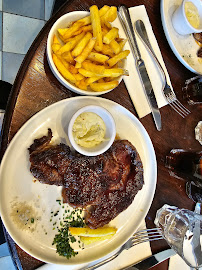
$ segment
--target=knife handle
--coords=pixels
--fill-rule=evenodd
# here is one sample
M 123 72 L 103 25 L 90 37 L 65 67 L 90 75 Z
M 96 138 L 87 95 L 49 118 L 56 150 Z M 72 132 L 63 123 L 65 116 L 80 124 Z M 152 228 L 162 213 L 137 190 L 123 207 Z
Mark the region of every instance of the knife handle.
M 120 5 L 118 8 L 118 16 L 120 20 L 126 34 L 128 38 L 129 42 L 130 43 L 132 52 L 134 57 L 137 62 L 142 61 L 140 51 L 139 51 L 136 39 L 133 28 L 131 19 L 128 8 L 124 5 Z

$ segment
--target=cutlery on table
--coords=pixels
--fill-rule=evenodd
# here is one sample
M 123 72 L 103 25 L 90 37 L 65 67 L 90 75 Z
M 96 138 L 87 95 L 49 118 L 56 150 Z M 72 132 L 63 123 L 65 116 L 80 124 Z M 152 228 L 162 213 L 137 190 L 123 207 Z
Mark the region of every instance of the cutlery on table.
M 121 247 L 115 254 L 104 260 L 92 266 L 85 268 L 87 267 L 80 269 L 87 270 L 92 270 L 97 268 L 111 261 L 117 257 L 123 250 L 127 250 L 136 245 L 149 241 L 151 242 L 152 241 L 159 240 L 163 239 L 163 236 L 161 234 L 161 229 L 159 228 L 155 228 L 151 229 L 145 229 L 137 232 L 123 245 Z
M 160 113 L 156 99 L 146 68 L 145 64 L 141 56 L 137 43 L 130 16 L 128 8 L 124 5 L 122 5 L 118 7 L 118 15 L 121 22 L 124 30 L 128 38 L 131 48 L 133 56 L 135 60 L 136 67 L 139 73 L 142 84 L 151 110 L 156 127 L 158 131 L 160 131 L 162 127 L 161 122 L 161 117 Z
M 153 58 L 162 74 L 162 75 L 164 78 L 164 84 L 162 90 L 169 104 L 179 115 L 183 117 L 183 118 L 187 116 L 190 112 L 188 109 L 183 106 L 177 98 L 174 92 L 168 84 L 165 72 L 163 68 L 155 54 L 152 48 L 151 44 L 149 40 L 145 26 L 142 20 L 137 20 L 135 23 L 135 28 L 138 35 L 145 46 Z

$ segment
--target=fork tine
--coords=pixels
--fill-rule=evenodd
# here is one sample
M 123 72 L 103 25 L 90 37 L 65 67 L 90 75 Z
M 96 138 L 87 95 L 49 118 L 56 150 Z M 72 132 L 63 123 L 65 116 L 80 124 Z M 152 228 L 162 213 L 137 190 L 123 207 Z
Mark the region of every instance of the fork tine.
M 177 100 L 174 101 L 174 102 L 176 105 L 176 107 L 177 105 L 181 112 L 182 113 L 186 116 L 190 113 L 191 112 L 189 112 L 184 109 L 185 107 L 183 109 L 183 105 Z
M 164 239 L 163 236 L 158 236 L 160 237 L 150 238 L 141 239 L 134 241 L 132 241 L 132 246 L 133 246 L 146 242 L 150 242 L 158 240 L 163 240 Z
M 145 229 L 137 232 L 131 237 L 135 238 L 140 236 L 140 237 L 145 234 L 146 235 L 161 234 L 161 231 L 163 231 L 159 228 L 153 228 L 151 229 Z
M 170 106 L 179 114 L 180 114 L 180 116 L 184 118 L 185 117 L 191 112 L 187 109 L 188 112 L 187 113 L 184 109 L 183 111 L 182 105 L 183 106 L 177 99 L 175 96 L 175 98 L 171 95 L 167 95 L 167 99 L 168 101 Z
M 169 104 L 172 108 L 173 109 L 183 118 L 184 118 L 187 116 L 181 113 L 181 112 L 174 102 L 174 101 L 171 100 L 170 99 Z
M 143 230 L 145 231 L 141 231 L 135 234 L 134 237 L 131 238 L 131 242 L 132 246 L 133 246 L 146 242 L 148 242 L 164 239 L 162 235 L 160 234 L 161 230 L 157 230 L 153 231 L 147 233 L 147 230 Z
M 147 229 L 136 232 L 131 238 L 131 242 L 133 246 L 147 241 L 153 241 L 163 239 L 163 237 L 161 233 L 161 229 L 159 228 L 154 228 L 152 229 Z
M 172 95 L 173 99 L 175 99 L 175 101 L 182 110 L 187 114 L 191 113 L 181 102 L 177 99 L 174 93 L 170 94 Z

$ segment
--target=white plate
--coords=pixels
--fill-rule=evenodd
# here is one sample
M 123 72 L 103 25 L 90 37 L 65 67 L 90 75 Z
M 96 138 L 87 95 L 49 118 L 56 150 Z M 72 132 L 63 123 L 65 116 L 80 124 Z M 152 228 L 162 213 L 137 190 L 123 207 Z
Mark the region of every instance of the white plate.
M 125 108 L 116 103 L 106 99 L 95 97 L 74 97 L 56 103 L 44 109 L 31 118 L 17 133 L 9 145 L 1 163 L 0 172 L 0 210 L 3 222 L 11 236 L 17 244 L 29 254 L 38 259 L 47 262 L 57 264 L 79 264 L 95 260 L 104 256 L 116 249 L 126 241 L 138 228 L 145 217 L 152 202 L 156 186 L 157 170 L 155 152 L 151 141 L 145 129 L 136 117 Z M 33 177 L 29 170 L 29 156 L 27 148 L 32 144 L 34 139 L 47 134 L 48 127 L 52 129 L 55 141 L 69 144 L 67 133 L 69 121 L 74 113 L 82 106 L 95 105 L 101 106 L 108 110 L 114 118 L 116 124 L 117 132 L 121 139 L 128 139 L 136 148 L 140 156 L 143 163 L 145 183 L 142 190 L 139 191 L 132 204 L 123 212 L 109 224 L 118 228 L 118 230 L 115 236 L 109 240 L 92 245 L 83 249 L 78 249 L 79 255 L 68 260 L 66 258 L 58 256 L 54 246 L 52 246 L 52 241 L 56 232 L 50 222 L 50 214 L 52 210 L 56 211 L 59 206 L 55 199 L 61 198 L 61 187 L 52 186 L 33 181 Z M 30 230 L 22 230 L 18 228 L 11 215 L 13 206 L 15 202 L 31 205 L 37 214 L 41 219 L 35 222 L 36 228 L 32 233 Z M 48 234 L 43 233 L 45 229 Z
M 173 52 L 181 63 L 188 69 L 193 72 L 198 74 L 202 74 L 202 63 L 201 58 L 197 57 L 197 52 L 199 48 L 193 37 L 193 35 L 187 35 L 183 36 L 178 34 L 174 29 L 172 25 L 172 21 L 171 20 L 173 12 L 177 9 L 177 7 L 181 4 L 182 0 L 161 0 L 161 17 L 164 31 L 169 44 Z

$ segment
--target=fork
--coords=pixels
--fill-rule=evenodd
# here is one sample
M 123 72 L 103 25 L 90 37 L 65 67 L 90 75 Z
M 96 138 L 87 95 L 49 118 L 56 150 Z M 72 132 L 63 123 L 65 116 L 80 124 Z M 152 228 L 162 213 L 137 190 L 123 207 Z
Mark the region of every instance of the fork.
M 123 250 L 127 250 L 134 246 L 148 241 L 152 241 L 164 239 L 161 233 L 161 229 L 159 228 L 154 228 L 150 229 L 147 229 L 141 230 L 137 232 L 123 245 L 121 247 L 117 252 L 108 258 L 92 266 L 85 268 L 85 267 L 80 270 L 92 270 L 96 269 L 101 266 L 109 262 L 119 256 L 120 254 Z
M 154 59 L 164 78 L 164 84 L 162 88 L 162 90 L 169 104 L 180 116 L 184 118 L 185 117 L 190 113 L 191 113 L 187 108 L 183 106 L 179 100 L 177 98 L 174 92 L 168 84 L 165 72 L 155 54 L 150 43 L 146 30 L 144 23 L 140 20 L 137 20 L 135 23 L 135 27 L 138 34 L 138 35 L 149 52 L 150 52 Z

